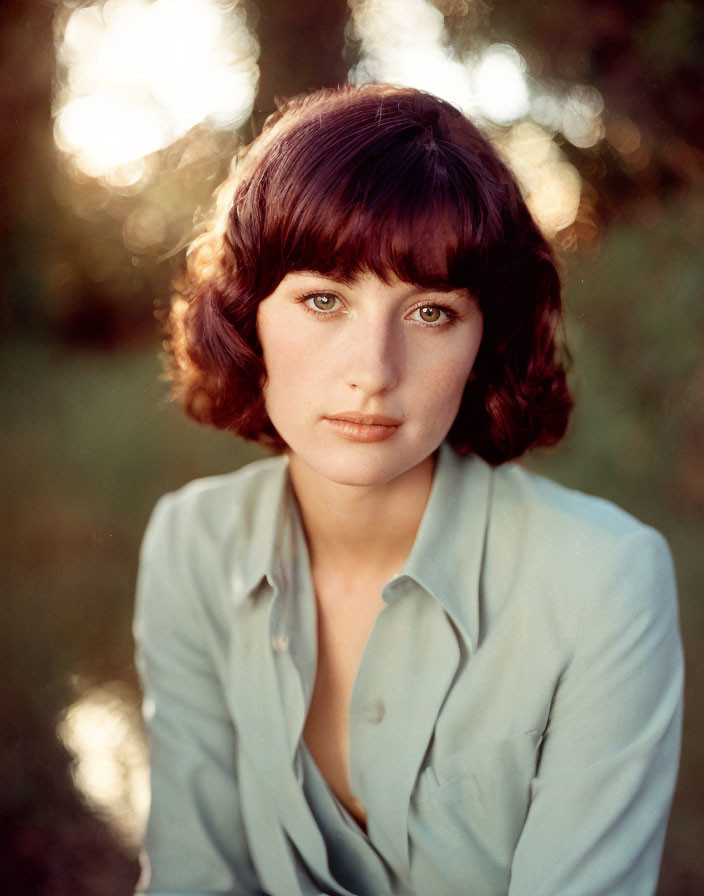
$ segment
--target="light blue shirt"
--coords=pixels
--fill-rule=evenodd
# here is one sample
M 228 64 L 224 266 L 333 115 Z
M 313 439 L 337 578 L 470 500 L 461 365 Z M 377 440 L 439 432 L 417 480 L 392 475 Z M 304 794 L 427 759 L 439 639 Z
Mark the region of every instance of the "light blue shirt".
M 152 804 L 146 838 L 153 894 L 268 894 L 278 896 L 416 894 L 420 896 L 585 896 L 654 893 L 679 756 L 683 668 L 672 563 L 663 537 L 607 502 L 568 490 L 512 464 L 493 469 L 478 458 L 461 458 L 445 445 L 440 451 L 429 501 L 406 566 L 383 588 L 384 608 L 375 623 L 355 681 L 350 717 L 351 788 L 367 809 L 368 839 L 356 845 L 340 833 L 303 754 L 301 737 L 316 670 L 316 614 L 306 546 L 284 456 L 259 462 L 233 474 L 200 480 L 159 501 L 145 535 L 139 577 L 135 629 L 151 745 Z

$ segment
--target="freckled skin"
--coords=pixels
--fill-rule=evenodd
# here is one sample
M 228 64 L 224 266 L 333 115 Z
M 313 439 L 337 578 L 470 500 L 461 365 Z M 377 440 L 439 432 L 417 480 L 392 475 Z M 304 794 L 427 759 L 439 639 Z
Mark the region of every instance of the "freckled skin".
M 431 292 L 393 278 L 389 284 L 370 273 L 345 284 L 312 272 L 288 273 L 275 291 L 260 304 L 257 325 L 268 377 L 264 390 L 267 411 L 278 431 L 289 447 L 293 462 L 302 462 L 319 476 L 336 483 L 361 486 L 387 483 L 426 461 L 445 438 L 455 418 L 467 379 L 475 361 L 482 335 L 482 316 L 476 302 L 467 291 Z M 379 428 L 380 438 L 365 424 L 345 426 L 339 415 L 382 415 L 381 420 L 399 422 L 390 435 Z

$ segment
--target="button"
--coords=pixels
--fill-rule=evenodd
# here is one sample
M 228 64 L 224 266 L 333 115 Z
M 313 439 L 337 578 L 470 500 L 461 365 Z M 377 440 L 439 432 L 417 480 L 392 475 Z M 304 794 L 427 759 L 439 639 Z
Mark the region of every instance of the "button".
M 385 714 L 385 706 L 381 700 L 376 700 L 365 705 L 362 709 L 362 715 L 365 720 L 373 724 L 377 724 L 381 722 Z
M 285 632 L 272 637 L 271 642 L 273 650 L 278 653 L 285 653 L 288 649 L 289 643 L 289 639 Z

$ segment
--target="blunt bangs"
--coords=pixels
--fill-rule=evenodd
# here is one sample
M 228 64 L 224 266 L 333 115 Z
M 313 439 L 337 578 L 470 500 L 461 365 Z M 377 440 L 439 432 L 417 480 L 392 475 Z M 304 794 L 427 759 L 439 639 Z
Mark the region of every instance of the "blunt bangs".
M 381 100 L 374 96 L 354 107 L 353 115 L 343 104 L 325 116 L 315 116 L 287 133 L 278 145 L 273 146 L 267 177 L 235 199 L 236 214 L 228 234 L 246 268 L 257 271 L 256 284 L 252 284 L 260 300 L 271 292 L 289 271 L 310 270 L 347 280 L 366 270 L 386 279 L 391 275 L 426 288 L 467 288 L 479 294 L 495 259 L 506 251 L 496 197 L 503 191 L 499 170 L 493 179 L 478 165 L 474 153 L 458 145 L 451 135 L 453 125 L 469 145 L 486 143 L 473 126 L 451 107 L 427 110 L 424 95 L 400 96 Z M 252 223 L 258 228 L 257 238 L 237 239 Z

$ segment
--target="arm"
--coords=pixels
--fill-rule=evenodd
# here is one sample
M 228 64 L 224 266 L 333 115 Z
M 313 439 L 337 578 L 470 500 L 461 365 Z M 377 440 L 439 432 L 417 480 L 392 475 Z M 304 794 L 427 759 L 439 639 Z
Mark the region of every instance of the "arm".
M 532 792 L 531 804 L 512 864 L 509 896 L 645 896 L 655 891 L 670 804 L 675 783 L 680 746 L 683 664 L 678 625 L 675 585 L 669 551 L 663 539 L 651 529 L 641 529 L 622 539 L 607 567 L 580 624 L 573 659 L 555 694 Z
M 236 733 L 227 712 L 211 656 L 194 581 L 186 567 L 169 513 L 170 498 L 160 501 L 153 514 L 142 546 L 134 627 L 138 664 L 144 692 L 144 714 L 149 730 L 152 797 L 145 845 L 152 876 L 145 892 L 163 895 L 202 896 L 236 896 L 260 892 L 249 857 L 239 806 L 236 770 Z

